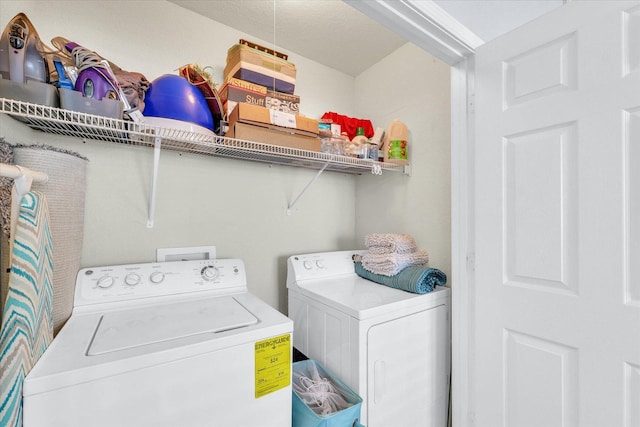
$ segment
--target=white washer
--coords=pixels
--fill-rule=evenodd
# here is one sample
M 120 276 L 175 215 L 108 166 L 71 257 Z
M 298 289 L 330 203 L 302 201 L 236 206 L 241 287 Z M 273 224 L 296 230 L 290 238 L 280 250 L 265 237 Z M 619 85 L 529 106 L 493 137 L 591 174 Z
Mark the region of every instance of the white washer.
M 291 426 L 291 339 L 293 324 L 291 320 L 248 292 L 244 263 L 236 258 L 127 265 L 83 269 L 77 275 L 73 314 L 24 381 L 24 427 L 151 426 Z
M 364 251 L 343 251 L 292 256 L 288 260 L 288 274 L 287 278 L 289 317 L 293 319 L 295 327 L 294 346 L 310 358 L 317 360 L 332 371 L 363 398 L 361 414 L 362 423 L 368 427 L 411 426 L 445 427 L 447 422 L 450 373 L 450 288 L 438 287 L 430 293 L 419 295 L 378 284 L 359 277 L 354 271 L 352 255 Z

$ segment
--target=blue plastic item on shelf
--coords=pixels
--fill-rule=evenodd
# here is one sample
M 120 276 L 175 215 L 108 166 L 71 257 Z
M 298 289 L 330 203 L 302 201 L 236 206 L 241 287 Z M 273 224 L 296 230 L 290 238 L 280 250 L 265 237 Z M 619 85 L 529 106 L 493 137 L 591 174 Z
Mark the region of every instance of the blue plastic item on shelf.
M 145 95 L 145 107 L 143 112 L 145 116 L 167 118 L 196 124 L 205 128 L 213 130 L 214 126 L 214 122 L 206 100 L 200 91 L 183 77 L 175 75 L 165 74 L 152 81 Z

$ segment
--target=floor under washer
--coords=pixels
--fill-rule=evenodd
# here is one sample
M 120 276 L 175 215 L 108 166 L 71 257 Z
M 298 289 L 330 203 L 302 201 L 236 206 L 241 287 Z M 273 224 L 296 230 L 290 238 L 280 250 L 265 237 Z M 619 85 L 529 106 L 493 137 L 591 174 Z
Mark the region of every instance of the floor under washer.
M 293 324 L 291 320 L 249 292 L 244 263 L 237 259 L 218 259 L 110 266 L 84 269 L 78 272 L 72 316 L 24 381 L 24 427 L 174 426 L 291 426 L 291 365 Z

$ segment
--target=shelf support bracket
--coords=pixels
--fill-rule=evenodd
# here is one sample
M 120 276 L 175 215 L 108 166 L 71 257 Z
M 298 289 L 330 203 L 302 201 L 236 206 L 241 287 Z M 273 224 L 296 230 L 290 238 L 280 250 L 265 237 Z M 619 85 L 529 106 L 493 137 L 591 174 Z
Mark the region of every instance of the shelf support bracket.
M 149 205 L 149 209 L 147 223 L 147 228 L 153 228 L 154 224 L 156 197 L 157 176 L 158 176 L 159 161 L 161 149 L 161 144 L 162 138 L 157 136 L 156 136 L 154 140 L 154 159 L 153 172 L 150 195 Z
M 316 174 L 311 180 L 298 195 L 294 198 L 292 202 L 289 203 L 287 211 L 287 216 L 291 216 L 291 209 L 293 208 L 300 198 L 307 190 L 319 177 L 329 165 L 329 161 L 323 165 L 323 166 Z

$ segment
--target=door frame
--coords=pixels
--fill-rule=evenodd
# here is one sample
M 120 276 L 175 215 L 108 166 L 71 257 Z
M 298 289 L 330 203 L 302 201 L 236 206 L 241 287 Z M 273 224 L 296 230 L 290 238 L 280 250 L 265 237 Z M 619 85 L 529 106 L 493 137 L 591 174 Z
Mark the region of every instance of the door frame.
M 475 88 L 474 55 L 469 55 L 467 58 L 451 66 L 451 232 L 452 310 L 452 369 L 451 386 L 452 426 L 475 426 L 474 385 L 475 374 L 474 369 L 475 306 L 475 216 L 474 189 L 475 159 L 474 142 Z
M 449 65 L 451 69 L 451 212 L 452 329 L 451 426 L 475 426 L 474 391 L 474 360 L 473 355 L 475 331 L 473 322 L 475 309 L 474 274 L 474 211 L 474 188 L 473 184 L 474 168 L 474 51 L 484 42 L 457 21 L 432 1 L 400 0 L 342 0 Z
M 473 184 L 474 166 L 473 142 L 474 138 L 474 50 L 484 42 L 454 19 L 433 2 L 409 0 L 398 1 L 384 0 L 343 0 L 351 5 L 451 66 L 451 209 L 452 333 L 452 364 L 451 393 L 453 426 L 474 426 L 474 377 L 473 340 L 475 335 L 473 318 L 474 314 L 474 190 Z

